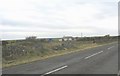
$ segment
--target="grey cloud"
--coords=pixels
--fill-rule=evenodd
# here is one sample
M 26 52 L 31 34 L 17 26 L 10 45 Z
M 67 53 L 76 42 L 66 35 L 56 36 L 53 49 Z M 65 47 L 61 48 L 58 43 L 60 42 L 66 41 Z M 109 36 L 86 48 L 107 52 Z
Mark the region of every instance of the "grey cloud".
M 87 30 L 92 30 L 91 32 L 85 31 L 87 32 L 82 32 L 86 35 L 84 36 L 96 35 L 107 34 L 109 33 L 113 35 L 117 33 L 115 32 L 117 31 L 109 29 L 109 27 L 107 28 L 98 27 L 97 24 L 94 24 L 94 20 L 95 21 L 101 22 L 98 20 L 106 19 L 104 18 L 109 17 L 116 16 L 116 12 L 117 10 L 115 0 L 112 1 L 114 2 L 110 2 L 113 0 L 100 0 L 100 4 L 99 2 L 94 2 L 96 0 L 93 0 L 93 2 L 90 1 L 92 0 L 83 0 L 85 1 L 77 0 L 59 0 L 57 1 L 55 0 L 55 2 L 51 0 L 51 2 L 50 3 L 45 0 L 46 2 L 41 3 L 39 2 L 35 2 L 30 0 L 30 1 L 27 2 L 31 4 L 32 9 L 29 8 L 29 10 L 37 12 L 37 16 L 36 14 L 28 15 L 32 20 L 17 20 L 9 18 L 8 18 L 4 15 L 6 14 L 7 13 L 3 14 L 5 12 L 7 11 L 3 10 L 2 9 L 3 13 L 2 14 L 0 12 L 0 17 L 0 25 L 11 27 L 11 29 L 2 29 L 2 33 L 3 32 L 7 34 L 2 38 L 10 37 L 9 38 L 11 39 L 12 37 L 17 38 L 24 38 L 26 33 L 23 32 L 31 32 L 29 33 L 35 32 L 39 34 L 40 33 L 44 33 L 37 36 L 42 37 L 61 37 L 65 35 L 72 35 L 79 36 L 82 31 L 74 31 L 75 29 L 78 30 L 86 29 Z M 94 14 L 93 18 L 95 19 L 93 20 L 86 20 L 83 24 L 78 20 L 78 24 L 74 22 L 72 24 L 72 20 L 69 20 L 69 14 L 66 20 L 64 17 L 66 15 L 70 13 L 67 10 L 67 13 L 64 12 L 68 9 L 68 8 L 72 10 L 70 12 L 76 12 L 73 9 L 81 10 L 79 9 L 79 5 L 83 5 L 84 6 L 86 4 L 90 4 L 97 8 L 97 9 L 101 11 L 100 13 Z M 14 34 L 8 35 L 11 33 L 7 33 L 8 32 L 16 32 L 16 34 Z M 20 35 L 17 34 L 17 32 L 22 32 L 22 34 Z M 21 10 L 17 12 L 23 12 L 24 15 L 24 12 Z M 11 11 L 8 11 L 7 15 L 9 15 L 9 12 Z M 73 13 L 72 16 L 77 15 Z M 91 11 L 88 11 L 88 15 L 89 13 Z M 69 29 L 74 29 L 73 31 Z M 65 13 L 65 14 L 64 15 L 61 13 Z M 83 16 L 81 19 L 84 18 Z M 21 13 L 19 14 L 23 15 Z M 2 15 L 3 15 L 5 16 L 1 16 Z M 81 24 L 79 24 L 80 22 Z M 102 24 L 101 26 L 103 26 Z M 95 3 L 97 4 L 94 4 Z M 13 12 L 14 14 L 14 11 Z

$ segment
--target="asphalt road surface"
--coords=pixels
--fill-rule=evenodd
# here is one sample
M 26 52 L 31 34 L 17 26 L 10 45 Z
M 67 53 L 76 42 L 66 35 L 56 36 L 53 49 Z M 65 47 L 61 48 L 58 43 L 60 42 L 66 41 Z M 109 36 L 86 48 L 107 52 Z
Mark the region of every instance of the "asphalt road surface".
M 116 43 L 112 43 L 114 44 L 111 44 L 90 49 L 85 50 L 80 52 L 77 52 L 73 53 L 60 56 L 49 58 L 44 60 L 36 61 L 31 63 L 19 65 L 7 68 L 2 69 L 2 73 L 5 74 L 40 74 L 44 75 L 51 74 L 117 74 L 118 72 L 118 44 Z

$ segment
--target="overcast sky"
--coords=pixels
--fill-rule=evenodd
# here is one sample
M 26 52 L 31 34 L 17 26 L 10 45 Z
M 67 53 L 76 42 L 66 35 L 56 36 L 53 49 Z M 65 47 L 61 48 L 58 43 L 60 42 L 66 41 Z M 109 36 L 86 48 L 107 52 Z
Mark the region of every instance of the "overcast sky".
M 0 0 L 0 36 L 2 40 L 11 39 L 19 39 L 24 38 L 28 36 L 36 36 L 41 38 L 46 37 L 54 37 L 73 36 L 81 36 L 81 34 L 82 32 L 83 36 L 99 36 L 108 34 L 113 35 L 117 35 L 118 33 L 118 0 Z

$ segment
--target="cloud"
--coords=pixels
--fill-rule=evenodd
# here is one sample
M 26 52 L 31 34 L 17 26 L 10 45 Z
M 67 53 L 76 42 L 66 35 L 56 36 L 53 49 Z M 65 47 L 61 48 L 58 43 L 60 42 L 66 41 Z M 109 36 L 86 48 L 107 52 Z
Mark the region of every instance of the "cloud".
M 41 37 L 61 37 L 65 35 L 80 36 L 81 31 L 86 36 L 104 35 L 106 34 L 117 35 L 118 33 L 117 28 L 118 30 L 117 19 L 117 0 L 105 0 L 107 1 L 101 0 L 97 1 L 93 0 L 94 1 L 84 0 L 85 1 L 79 0 L 1 0 L 0 5 L 0 31 L 4 33 L 2 39 L 8 39 L 23 38 L 29 35 L 29 36 L 34 35 Z

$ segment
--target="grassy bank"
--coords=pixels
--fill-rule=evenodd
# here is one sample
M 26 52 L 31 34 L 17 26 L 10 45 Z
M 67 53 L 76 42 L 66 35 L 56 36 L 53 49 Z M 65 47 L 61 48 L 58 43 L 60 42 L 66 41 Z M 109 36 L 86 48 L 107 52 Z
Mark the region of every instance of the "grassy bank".
M 88 49 L 101 46 L 105 45 L 110 44 L 110 42 L 94 43 L 90 41 L 83 41 L 85 42 L 78 41 L 80 42 L 75 41 L 68 43 L 59 42 L 54 41 L 54 42 L 38 44 L 45 47 L 43 47 L 38 49 L 38 51 L 34 52 L 29 51 L 30 53 L 28 53 L 28 52 L 24 55 L 19 57 L 20 58 L 5 60 L 3 60 L 3 65 L 2 63 L 3 68 L 12 66 L 22 64 L 28 63 L 39 60 L 46 59 L 52 57 L 63 55 L 71 53 L 81 51 L 85 51 L 83 50 Z M 40 50 L 42 50 L 41 52 L 37 52 Z M 64 44 L 64 46 L 62 45 L 61 47 L 61 44 Z M 15 43 L 12 45 L 16 45 Z M 113 43 L 112 41 L 111 43 Z M 30 48 L 30 45 L 29 46 Z

